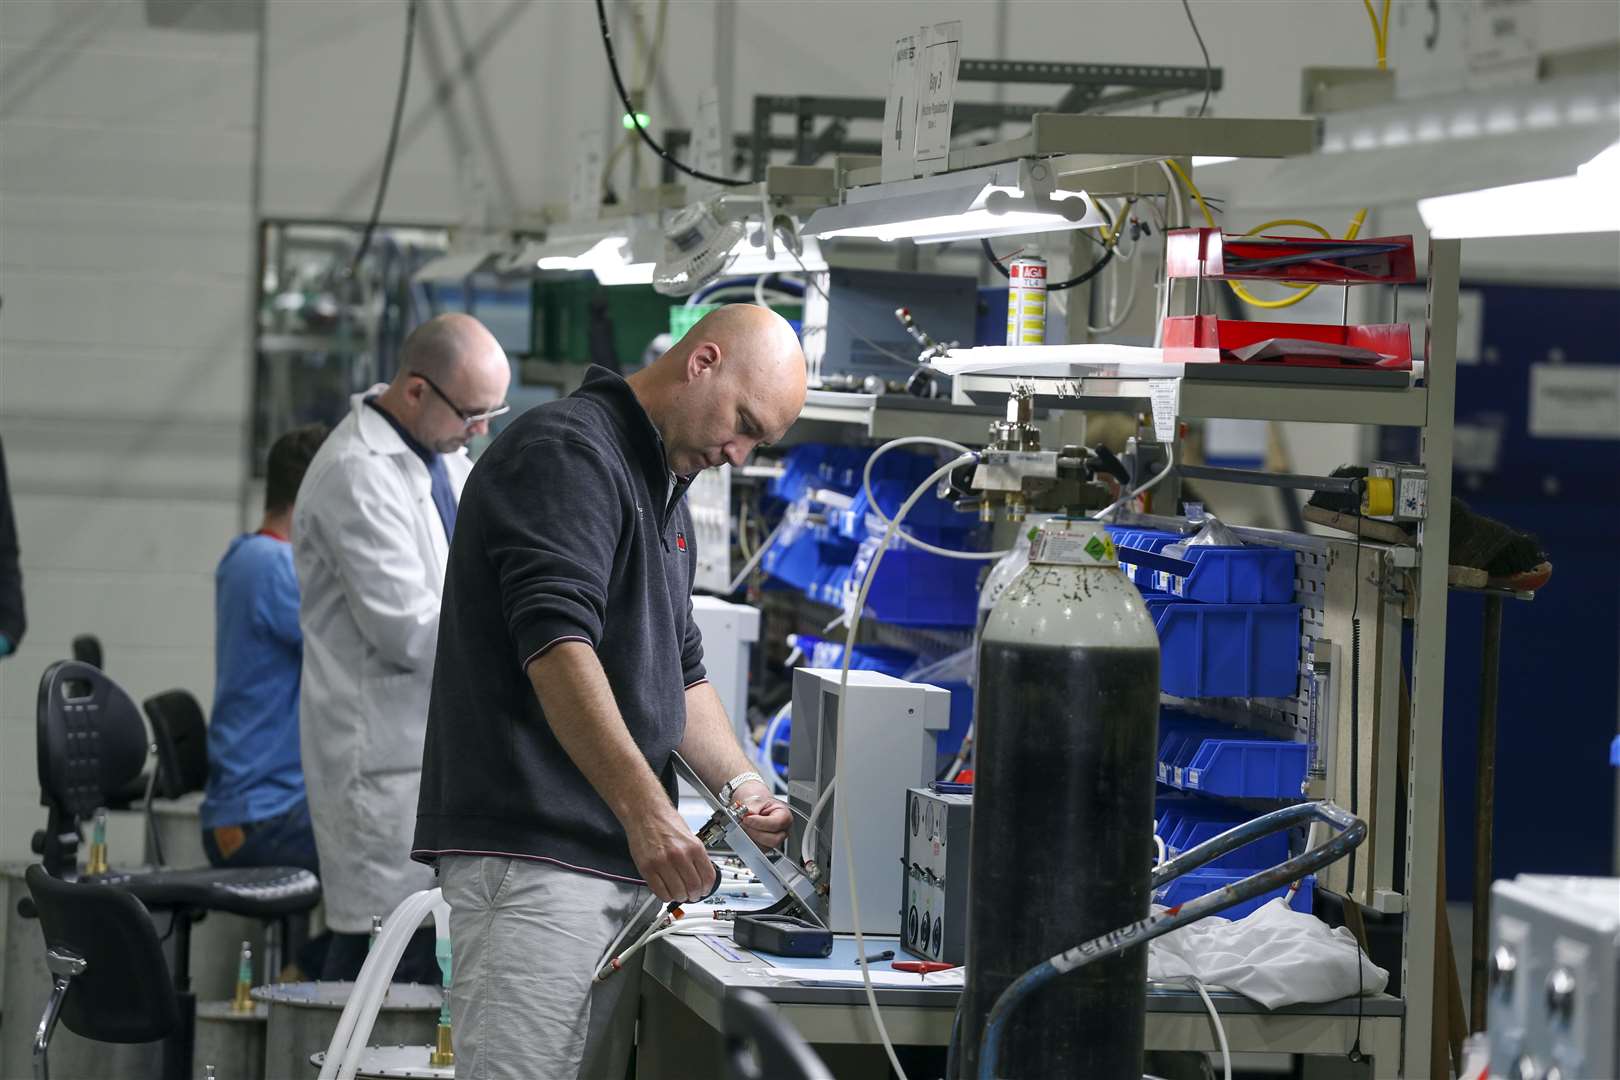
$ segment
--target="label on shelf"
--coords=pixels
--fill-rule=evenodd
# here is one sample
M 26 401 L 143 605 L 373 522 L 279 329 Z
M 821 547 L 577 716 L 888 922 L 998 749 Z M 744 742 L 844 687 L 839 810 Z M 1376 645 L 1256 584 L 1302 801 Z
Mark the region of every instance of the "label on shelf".
M 917 112 L 916 77 L 918 34 L 901 35 L 895 42 L 892 57 L 888 95 L 885 106 L 882 148 L 881 179 L 885 182 L 912 178 L 914 174 L 914 158 Z
M 1620 439 L 1620 366 L 1593 364 L 1543 364 L 1531 365 L 1528 426 L 1531 436 L 1549 438 Z
M 946 168 L 950 147 L 950 138 L 958 71 L 962 22 L 951 21 L 924 28 L 918 74 L 915 160 L 925 174 Z
M 1179 393 L 1181 382 L 1179 378 L 1166 379 L 1149 379 L 1148 384 L 1156 438 L 1162 443 L 1168 444 L 1173 441 L 1176 431 L 1176 423 L 1179 412 Z

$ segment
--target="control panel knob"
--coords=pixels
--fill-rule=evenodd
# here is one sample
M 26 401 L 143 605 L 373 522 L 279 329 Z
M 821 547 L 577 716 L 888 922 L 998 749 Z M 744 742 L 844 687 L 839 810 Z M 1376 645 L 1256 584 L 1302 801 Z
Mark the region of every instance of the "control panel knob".
M 1555 1018 L 1565 1023 L 1570 1022 L 1575 1002 L 1576 980 L 1573 974 L 1567 967 L 1558 967 L 1548 976 L 1546 989 L 1548 1008 Z
M 1493 952 L 1490 959 L 1490 979 L 1492 986 L 1506 992 L 1510 990 L 1518 964 L 1517 956 L 1512 948 L 1504 944 L 1497 947 Z

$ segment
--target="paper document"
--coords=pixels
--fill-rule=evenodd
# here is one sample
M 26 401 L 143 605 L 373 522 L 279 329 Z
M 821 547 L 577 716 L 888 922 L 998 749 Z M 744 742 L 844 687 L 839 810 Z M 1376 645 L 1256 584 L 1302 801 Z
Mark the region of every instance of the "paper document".
M 923 974 L 895 971 L 885 962 L 883 966 L 873 966 L 870 973 L 873 986 L 888 989 L 925 989 L 960 990 L 964 984 L 964 968 L 960 967 L 942 971 Z M 859 969 L 837 970 L 795 967 L 761 967 L 748 972 L 775 979 L 811 985 L 838 986 L 860 986 L 864 983 Z
M 1174 377 L 1182 374 L 1182 365 L 1164 361 L 1164 351 L 1158 348 L 1105 344 L 1081 344 L 1076 345 L 1020 346 L 987 346 L 969 349 L 957 349 L 934 361 L 932 366 L 945 374 L 987 374 L 1066 378 L 1100 375 L 1107 377 Z M 1188 350 L 1197 353 L 1209 352 L 1214 359 L 1216 350 Z M 1097 371 L 1098 365 L 1109 365 L 1108 371 Z

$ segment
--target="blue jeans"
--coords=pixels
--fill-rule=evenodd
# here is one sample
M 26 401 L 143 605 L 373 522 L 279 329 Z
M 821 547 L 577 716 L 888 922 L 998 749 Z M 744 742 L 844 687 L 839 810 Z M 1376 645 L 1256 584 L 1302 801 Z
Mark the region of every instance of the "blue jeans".
M 204 829 L 202 837 L 205 852 L 212 866 L 235 868 L 273 866 L 301 867 L 319 875 L 319 866 L 307 801 L 301 801 L 280 816 L 255 822 Z

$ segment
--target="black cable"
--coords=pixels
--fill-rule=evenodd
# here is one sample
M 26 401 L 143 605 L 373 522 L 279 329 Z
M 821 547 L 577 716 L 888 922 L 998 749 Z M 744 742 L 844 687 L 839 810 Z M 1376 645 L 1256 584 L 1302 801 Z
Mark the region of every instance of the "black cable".
M 1114 247 L 1105 245 L 1104 253 L 1088 268 L 1080 274 L 1064 281 L 1047 284 L 1046 292 L 1062 291 L 1084 283 L 1096 277 L 1108 264 L 1113 259 Z M 981 239 L 981 247 L 986 257 L 1003 277 L 1009 277 L 1008 267 L 996 257 L 988 239 Z
M 1355 574 L 1353 582 L 1351 680 L 1351 735 L 1352 741 L 1350 765 L 1351 788 L 1349 801 L 1352 815 L 1358 813 L 1359 793 L 1359 683 L 1361 631 L 1359 617 L 1360 558 L 1362 551 L 1362 512 L 1358 504 L 1355 543 Z M 1347 893 L 1354 892 L 1357 860 L 1352 853 L 1347 872 Z
M 1195 36 L 1203 57 L 1205 72 L 1203 96 L 1197 116 L 1201 118 L 1205 115 L 1212 88 L 1212 68 L 1208 52 L 1191 10 L 1189 0 L 1182 0 L 1187 19 Z
M 641 138 L 656 155 L 675 168 L 698 179 L 730 187 L 746 186 L 753 181 L 717 176 L 689 166 L 676 159 L 650 135 L 641 122 L 621 75 L 612 43 L 604 0 L 595 0 L 601 37 L 610 71 L 619 97 L 634 128 Z
M 413 52 L 417 12 L 420 0 L 407 0 L 407 16 L 401 69 L 383 165 L 373 206 L 359 246 L 350 267 L 350 278 L 354 277 L 362 260 L 369 250 L 373 234 L 378 223 L 390 181 L 401 125 L 404 104 L 406 99 Z
M 1352 815 L 1357 813 L 1359 786 L 1359 680 L 1361 645 L 1361 625 L 1359 619 L 1360 558 L 1362 551 L 1362 507 L 1358 505 L 1356 518 L 1355 557 L 1352 611 L 1351 700 L 1351 731 L 1352 741 L 1350 765 L 1351 781 L 1350 801 Z M 1359 941 L 1356 960 L 1358 981 L 1356 1035 L 1347 1054 L 1348 1061 L 1357 1062 L 1362 1061 L 1361 1037 L 1364 1008 L 1364 992 Z M 1354 905 L 1355 872 L 1357 863 L 1356 852 L 1350 852 L 1345 903 Z M 1365 484 L 1363 480 L 1358 491 L 1358 504 L 1364 496 Z

